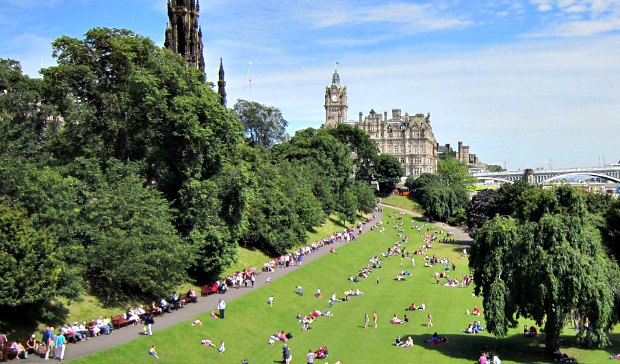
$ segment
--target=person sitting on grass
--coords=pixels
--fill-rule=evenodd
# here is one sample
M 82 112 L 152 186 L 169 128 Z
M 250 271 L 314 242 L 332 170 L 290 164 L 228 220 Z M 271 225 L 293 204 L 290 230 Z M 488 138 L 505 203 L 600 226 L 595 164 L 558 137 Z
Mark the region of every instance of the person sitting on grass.
M 480 308 L 477 306 L 475 306 L 472 313 L 473 313 L 473 315 L 479 316 L 480 314 Z
M 405 323 L 405 321 L 398 318 L 399 317 L 395 314 L 394 313 L 392 320 L 391 318 L 391 323 L 394 324 L 400 324 Z
M 149 351 L 149 355 L 156 359 L 159 359 L 159 357 L 156 351 L 156 345 L 152 345 Z
M 405 308 L 405 311 L 415 311 L 417 309 L 415 305 L 415 303 L 412 303 L 409 307 Z
M 397 274 L 395 278 L 393 279 L 399 281 L 403 281 L 405 280 L 404 276 L 400 275 L 402 274 Z
M 436 331 L 432 337 L 424 341 L 427 343 L 432 344 L 448 343 L 448 339 L 446 337 L 442 337 L 440 338 Z
M 192 323 L 192 326 L 197 326 L 202 325 L 202 320 L 201 322 L 200 318 L 196 318 Z
M 395 344 L 397 347 L 401 347 L 404 343 L 405 342 L 402 342 L 400 335 L 398 335 L 395 340 Z
M 524 326 L 524 334 L 529 337 L 534 337 L 538 336 L 538 332 L 536 327 L 534 326 L 530 326 L 528 330 L 527 327 Z M 527 328 L 527 332 L 525 331 Z
M 413 347 L 413 340 L 411 336 L 408 336 L 408 337 L 404 343 L 401 347 Z

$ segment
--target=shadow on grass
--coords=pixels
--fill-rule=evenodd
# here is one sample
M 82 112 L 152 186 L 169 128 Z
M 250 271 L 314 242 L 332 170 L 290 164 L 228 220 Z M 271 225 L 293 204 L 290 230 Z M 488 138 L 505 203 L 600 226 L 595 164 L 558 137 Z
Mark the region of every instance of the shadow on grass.
M 464 334 L 454 334 L 446 336 L 449 341 L 445 343 L 431 344 L 425 342 L 433 335 L 429 335 L 409 334 L 405 333 L 400 335 L 403 342 L 411 335 L 414 342 L 414 348 L 421 348 L 425 350 L 431 350 L 440 352 L 444 355 L 452 358 L 459 359 L 471 360 L 472 363 L 477 362 L 481 352 L 487 352 L 498 356 L 502 361 L 506 360 L 521 363 L 535 363 L 552 361 L 543 353 L 544 345 L 544 337 L 535 339 L 531 338 L 527 338 L 521 335 L 515 335 L 502 339 L 497 339 L 484 335 Z M 444 337 L 440 332 L 439 337 Z
M 40 321 L 47 326 L 52 326 L 57 327 L 66 322 L 68 318 L 69 311 L 61 302 L 45 302 L 21 306 L 17 308 L 3 307 L 0 310 L 0 331 L 7 335 L 9 340 L 13 340 L 27 338 L 34 333 L 38 336 L 42 334 L 38 328 Z

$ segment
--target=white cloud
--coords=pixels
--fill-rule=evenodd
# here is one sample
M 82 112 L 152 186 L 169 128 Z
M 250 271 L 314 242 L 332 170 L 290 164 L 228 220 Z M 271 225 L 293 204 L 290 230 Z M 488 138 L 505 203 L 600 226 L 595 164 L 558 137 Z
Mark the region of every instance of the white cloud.
M 474 23 L 470 20 L 446 15 L 437 6 L 430 3 L 426 4 L 420 4 L 402 3 L 393 3 L 371 6 L 356 6 L 355 2 L 348 6 L 340 8 L 335 11 L 324 11 L 324 9 L 319 9 L 310 13 L 310 17 L 314 19 L 316 26 L 321 27 L 331 27 L 345 25 L 356 25 L 372 23 L 379 24 L 399 24 L 414 28 L 417 32 L 421 32 L 465 27 Z

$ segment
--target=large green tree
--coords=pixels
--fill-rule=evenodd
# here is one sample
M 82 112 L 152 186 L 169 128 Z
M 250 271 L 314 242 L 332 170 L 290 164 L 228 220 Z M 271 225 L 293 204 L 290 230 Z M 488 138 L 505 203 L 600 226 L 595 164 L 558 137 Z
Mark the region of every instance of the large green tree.
M 356 128 L 346 124 L 339 124 L 338 127 L 327 129 L 327 131 L 348 147 L 352 154 L 356 179 L 369 182 L 372 180 L 372 176 L 375 172 L 374 164 L 377 157 L 377 147 L 368 134 L 362 128 Z
M 416 178 L 409 176 L 405 184 L 411 191 L 413 196 L 419 200 L 427 215 L 442 221 L 450 221 L 451 223 L 460 224 L 465 222 L 465 218 L 464 209 L 469 199 L 467 188 L 474 180 L 469 173 L 467 167 L 452 157 L 447 157 L 438 161 L 436 174 L 425 173 Z
M 42 146 L 46 143 L 51 131 L 55 130 L 58 126 L 58 121 L 51 116 L 49 107 L 43 103 L 41 79 L 32 79 L 22 74 L 21 66 L 16 60 L 0 59 L 0 155 L 5 155 L 25 157 L 29 159 L 41 159 Z
M 253 146 L 269 148 L 275 144 L 286 140 L 286 127 L 288 123 L 283 117 L 281 112 L 278 108 L 261 104 L 257 102 L 244 100 L 238 100 L 233 108 L 238 118 L 244 125 L 246 138 Z
M 201 256 L 190 261 L 197 262 L 200 272 L 218 271 L 233 259 L 237 240 L 244 229 L 244 188 L 247 178 L 242 166 L 236 164 L 239 146 L 242 142 L 243 128 L 233 113 L 220 105 L 218 96 L 200 72 L 187 66 L 183 58 L 157 46 L 150 40 L 127 30 L 97 28 L 88 31 L 82 40 L 64 36 L 53 42 L 53 53 L 57 60 L 57 65 L 43 70 L 45 100 L 62 119 L 63 124 L 50 143 L 50 150 L 58 164 L 69 165 L 79 158 L 98 161 L 104 175 L 114 162 L 132 163 L 142 183 L 161 192 L 175 208 L 174 226 Z
M 374 161 L 374 179 L 379 183 L 379 187 L 382 193 L 390 193 L 403 175 L 403 171 L 401 163 L 393 156 L 385 154 L 381 154 L 376 157 Z
M 473 271 L 476 293 L 484 296 L 484 313 L 489 331 L 497 336 L 506 336 L 508 328 L 517 326 L 519 316 L 530 318 L 543 327 L 546 342 L 545 351 L 551 354 L 557 347 L 561 332 L 571 316 L 580 318 L 582 328 L 577 339 L 586 346 L 606 346 L 610 342 L 605 332 L 616 321 L 612 312 L 620 286 L 617 264 L 609 259 L 601 244 L 600 235 L 588 222 L 585 202 L 576 190 L 568 187 L 562 187 L 558 189 L 529 193 L 525 211 L 516 218 L 496 216 L 477 229 L 471 250 L 470 267 Z M 590 323 L 587 330 L 583 324 L 586 320 Z
M 314 171 L 309 177 L 313 185 L 313 193 L 321 201 L 323 210 L 327 215 L 335 211 L 338 201 L 343 195 L 345 188 L 350 185 L 352 178 L 352 162 L 349 149 L 335 137 L 325 130 L 308 128 L 297 132 L 287 143 L 279 144 L 273 147 L 273 159 L 285 159 L 296 165 L 302 165 L 306 170 Z
M 0 306 L 10 306 L 15 307 L 47 300 L 55 295 L 61 271 L 57 261 L 55 251 L 60 250 L 61 246 L 55 246 L 52 236 L 44 229 L 36 229 L 25 211 L 0 204 L 0 274 L 2 281 L 0 288 Z
M 84 207 L 84 215 L 89 227 L 85 232 L 87 243 L 86 248 L 87 266 L 86 273 L 91 289 L 101 297 L 106 304 L 122 301 L 128 297 L 161 296 L 170 293 L 175 287 L 186 279 L 186 269 L 190 266 L 191 248 L 180 236 L 172 223 L 174 214 L 168 203 L 157 190 L 144 186 L 131 166 L 114 162 L 103 177 L 102 181 L 95 191 L 88 193 L 88 201 Z

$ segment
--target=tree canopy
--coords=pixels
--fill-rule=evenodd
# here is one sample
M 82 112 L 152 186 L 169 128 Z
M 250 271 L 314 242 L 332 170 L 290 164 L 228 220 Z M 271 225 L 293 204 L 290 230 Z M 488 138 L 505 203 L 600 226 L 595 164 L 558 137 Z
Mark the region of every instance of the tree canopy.
M 286 140 L 286 127 L 288 123 L 284 118 L 278 108 L 261 104 L 257 102 L 244 100 L 238 100 L 233 108 L 238 118 L 244 126 L 246 139 L 254 146 L 261 146 L 265 148 L 270 148 L 275 144 Z
M 578 341 L 587 346 L 605 346 L 610 343 L 605 331 L 614 323 L 613 309 L 620 283 L 617 264 L 610 260 L 602 246 L 599 232 L 588 223 L 584 198 L 569 186 L 546 191 L 536 186 L 523 193 L 528 197 L 521 200 L 515 195 L 512 200 L 521 201 L 521 205 L 513 216 L 495 216 L 477 228 L 471 250 L 470 265 L 474 276 L 475 292 L 483 295 L 485 320 L 489 331 L 497 336 L 505 336 L 509 327 L 516 327 L 519 316 L 531 318 L 544 328 L 546 336 L 546 352 L 551 353 L 556 349 L 560 335 L 568 319 L 573 316 L 578 321 L 581 329 L 578 335 Z

